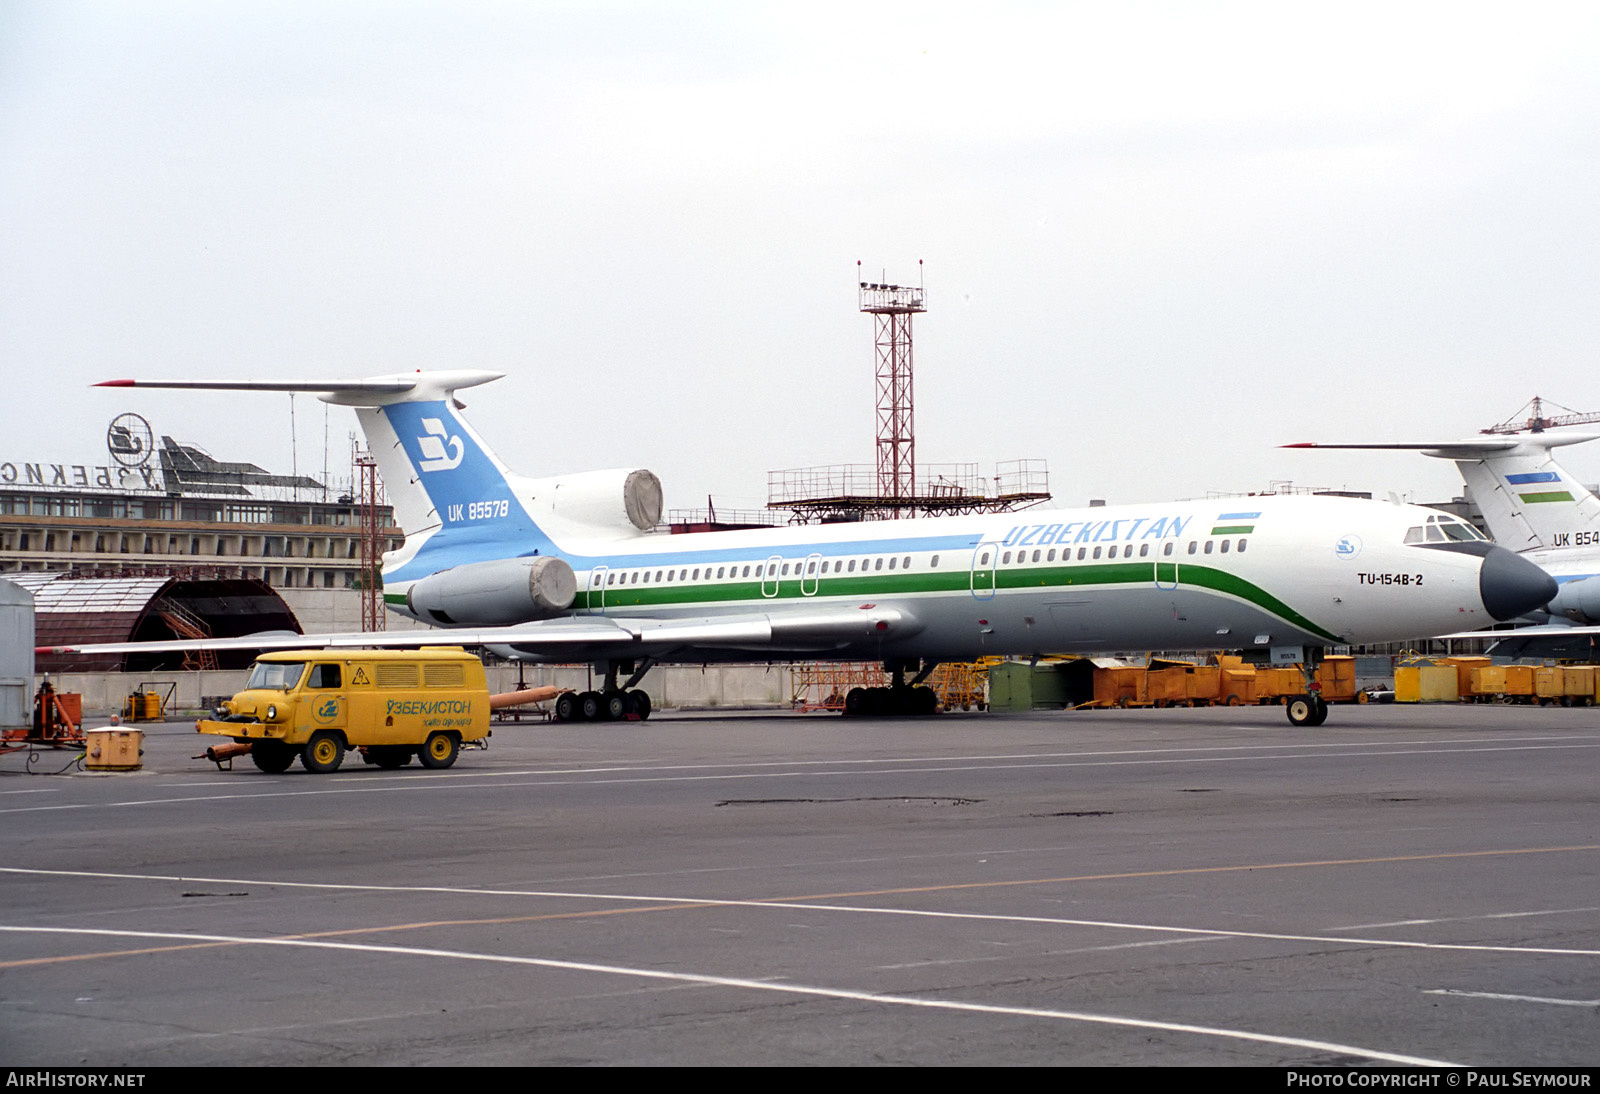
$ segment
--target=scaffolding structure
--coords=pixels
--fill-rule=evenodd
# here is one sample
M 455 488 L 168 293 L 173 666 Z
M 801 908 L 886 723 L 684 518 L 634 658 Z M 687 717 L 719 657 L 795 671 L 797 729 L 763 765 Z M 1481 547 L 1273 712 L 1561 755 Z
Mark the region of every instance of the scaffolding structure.
M 891 680 L 878 663 L 868 662 L 820 663 L 808 662 L 791 665 L 791 708 L 800 712 L 844 710 L 846 696 L 854 688 L 880 688 L 890 686 Z M 940 710 L 984 710 L 987 703 L 986 689 L 988 662 L 939 664 L 925 681 L 938 697 Z

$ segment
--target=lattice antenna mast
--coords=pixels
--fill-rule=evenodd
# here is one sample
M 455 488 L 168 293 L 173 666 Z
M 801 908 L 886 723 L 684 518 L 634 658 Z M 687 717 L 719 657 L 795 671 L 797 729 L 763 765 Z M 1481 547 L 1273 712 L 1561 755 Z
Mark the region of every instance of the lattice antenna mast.
M 919 259 L 919 286 L 911 287 L 864 281 L 858 262 L 860 311 L 875 315 L 876 377 L 876 448 L 877 488 L 880 499 L 892 500 L 891 516 L 898 519 L 903 509 L 914 514 L 916 492 L 915 465 L 912 315 L 926 310 Z
M 365 450 L 357 447 L 352 433 L 352 453 L 359 486 L 359 553 L 361 590 L 362 633 L 385 631 L 386 617 L 382 603 L 381 568 L 384 539 L 380 521 L 380 509 L 384 499 L 375 459 Z

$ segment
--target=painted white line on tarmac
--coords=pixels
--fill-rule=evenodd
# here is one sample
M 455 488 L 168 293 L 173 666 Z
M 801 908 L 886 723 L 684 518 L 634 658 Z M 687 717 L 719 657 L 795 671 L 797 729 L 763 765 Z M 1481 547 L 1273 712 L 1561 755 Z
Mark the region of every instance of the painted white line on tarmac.
M 1443 995 L 1486 999 L 1500 1001 L 1522 1002 L 1577 1007 L 1590 1009 L 1600 1007 L 1600 999 L 1581 1000 L 1471 991 L 1452 989 L 1427 989 L 1422 994 Z
M 1073 1022 L 1192 1035 L 1359 1057 L 1400 1066 L 1451 1068 L 1462 1065 L 1450 1062 L 1325 1041 L 1223 1028 L 1075 1011 L 989 1004 L 879 993 L 753 979 L 678 972 L 657 969 L 465 951 L 283 938 L 270 938 L 104 929 L 0 925 L 0 932 L 131 938 L 153 940 L 289 947 L 526 966 L 782 994 L 838 999 L 862 1003 Z
M 1455 922 L 1472 922 L 1484 920 L 1510 919 L 1591 913 L 1600 911 L 1600 906 L 1480 914 L 1432 918 L 1409 919 L 1397 921 L 1381 922 L 1326 928 L 1331 931 L 1368 930 L 1398 927 L 1430 925 Z
M 1459 952 L 1489 952 L 1536 956 L 1600 957 L 1600 949 L 1540 947 L 1415 941 L 1411 940 L 1259 931 L 990 913 L 979 913 L 820 903 L 798 900 L 739 900 L 651 895 L 555 891 L 297 882 L 250 879 L 173 876 L 0 867 L 0 874 L 12 874 L 293 888 L 334 891 L 544 898 L 716 908 L 739 908 L 823 911 L 849 914 L 1058 926 L 1304 943 Z

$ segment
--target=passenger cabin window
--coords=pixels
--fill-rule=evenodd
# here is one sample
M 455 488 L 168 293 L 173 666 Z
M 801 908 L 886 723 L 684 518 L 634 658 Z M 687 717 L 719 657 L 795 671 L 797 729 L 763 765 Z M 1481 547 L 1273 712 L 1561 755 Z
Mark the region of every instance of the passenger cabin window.
M 1210 554 L 1213 552 L 1213 541 L 1207 540 L 1204 545 L 1204 554 Z
M 936 554 L 932 556 L 930 563 L 930 568 L 938 568 L 940 555 Z
M 1147 542 L 1140 545 L 1140 550 L 1139 554 L 1141 558 L 1148 557 L 1150 546 Z
M 1164 545 L 1163 554 L 1165 556 L 1171 556 L 1174 550 L 1174 545 L 1171 541 Z

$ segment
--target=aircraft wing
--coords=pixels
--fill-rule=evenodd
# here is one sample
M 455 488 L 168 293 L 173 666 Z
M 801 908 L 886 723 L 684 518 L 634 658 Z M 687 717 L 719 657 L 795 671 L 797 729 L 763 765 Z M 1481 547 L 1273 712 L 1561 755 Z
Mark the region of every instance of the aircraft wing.
M 1508 629 L 1468 631 L 1437 636 L 1437 640 L 1454 639 L 1491 639 L 1502 640 L 1528 638 L 1548 638 L 1593 636 L 1600 635 L 1600 626 L 1584 625 L 1539 624 Z
M 1377 443 L 1333 443 L 1303 442 L 1283 445 L 1279 447 L 1297 449 L 1386 450 L 1420 451 L 1437 457 L 1460 460 L 1481 459 L 1528 445 L 1545 449 L 1586 442 L 1600 437 L 1598 433 L 1560 431 L 1546 433 L 1491 436 L 1433 442 Z
M 904 608 L 868 604 L 687 618 L 577 617 L 492 628 L 435 628 L 389 632 L 354 632 L 318 635 L 268 634 L 227 638 L 37 647 L 38 655 L 97 654 L 206 650 L 274 650 L 320 648 L 402 648 L 443 645 L 512 647 L 521 653 L 551 661 L 660 655 L 688 649 L 770 651 L 775 655 L 822 652 L 866 641 L 903 637 L 921 630 L 921 624 Z

